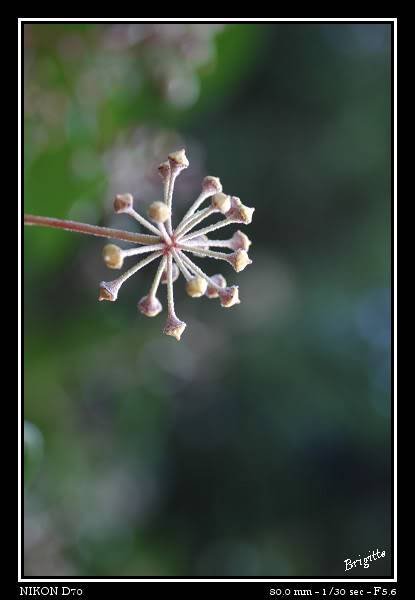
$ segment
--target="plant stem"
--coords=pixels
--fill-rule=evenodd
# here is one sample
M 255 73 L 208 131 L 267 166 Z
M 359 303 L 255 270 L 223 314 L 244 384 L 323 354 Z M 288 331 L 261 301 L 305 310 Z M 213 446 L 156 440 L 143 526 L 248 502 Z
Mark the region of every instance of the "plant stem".
M 200 276 L 207 281 L 209 285 L 217 289 L 221 289 L 219 285 L 218 285 L 197 266 L 182 250 L 178 250 L 178 253 L 185 264 L 192 272 Z
M 86 224 L 74 221 L 38 216 L 24 214 L 24 225 L 35 225 L 66 230 L 102 237 L 140 244 L 147 244 L 160 243 L 160 237 L 149 235 L 109 228 Z
M 167 258 L 168 257 L 164 256 L 161 260 L 149 292 L 148 296 L 155 298 L 160 282 L 162 275 L 166 265 Z

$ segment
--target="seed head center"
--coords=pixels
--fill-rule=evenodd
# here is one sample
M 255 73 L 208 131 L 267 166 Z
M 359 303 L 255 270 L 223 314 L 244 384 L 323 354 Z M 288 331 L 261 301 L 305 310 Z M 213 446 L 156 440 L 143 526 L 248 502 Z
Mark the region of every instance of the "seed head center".
M 164 256 L 168 256 L 172 251 L 173 249 L 177 248 L 177 243 L 174 237 L 172 237 L 170 242 L 165 242 L 165 245 L 163 251 Z

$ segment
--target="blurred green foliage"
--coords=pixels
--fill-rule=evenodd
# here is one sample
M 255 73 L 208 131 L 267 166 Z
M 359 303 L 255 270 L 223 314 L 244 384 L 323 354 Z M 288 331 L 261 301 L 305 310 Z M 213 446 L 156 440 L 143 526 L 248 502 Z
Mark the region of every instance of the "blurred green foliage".
M 25 25 L 25 212 L 120 226 L 123 222 L 110 214 L 111 194 L 131 191 L 147 202 L 158 198 L 160 187 L 155 169 L 168 152 L 183 144 L 192 163 L 178 190 L 178 212 L 193 198 L 204 174 L 219 175 L 226 191 L 257 207 L 249 233 L 254 264 L 235 278 L 229 269 L 223 274 L 240 286 L 242 304 L 225 312 L 213 301 L 188 299 L 177 284 L 178 313 L 189 325 L 180 345 L 161 335 L 163 317 L 146 320 L 134 310 L 150 281 L 148 273 L 133 280 L 114 305 L 96 302 L 99 282 L 107 277 L 99 240 L 47 229 L 24 229 L 24 315 L 25 419 L 25 469 L 30 481 L 25 496 L 25 575 L 343 576 L 344 560 L 385 548 L 387 558 L 351 575 L 386 576 L 391 570 L 390 283 L 390 31 L 388 25 L 257 24 L 190 30 L 162 24 L 155 30 L 115 30 L 106 25 Z
M 43 439 L 42 435 L 36 426 L 26 420 L 24 423 L 24 468 L 25 483 L 29 483 L 39 469 L 43 456 Z

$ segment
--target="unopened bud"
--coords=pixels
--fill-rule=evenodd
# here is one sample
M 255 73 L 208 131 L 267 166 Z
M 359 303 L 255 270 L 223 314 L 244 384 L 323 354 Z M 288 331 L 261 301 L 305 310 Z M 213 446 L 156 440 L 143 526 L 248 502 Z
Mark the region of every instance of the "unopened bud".
M 169 315 L 163 332 L 167 335 L 175 337 L 179 341 L 183 332 L 186 327 L 186 323 L 180 320 L 174 315 Z
M 222 192 L 222 186 L 219 178 L 211 176 L 207 176 L 203 179 L 202 186 L 202 191 L 207 194 L 211 195 L 213 194 Z
M 123 263 L 123 257 L 121 248 L 114 244 L 108 244 L 104 246 L 102 254 L 105 264 L 110 268 L 114 269 L 118 269 L 122 267 Z
M 227 256 L 226 260 L 232 265 L 236 272 L 240 272 L 240 271 L 244 270 L 247 265 L 252 264 L 252 260 L 249 257 L 246 251 L 241 249 L 238 249 L 233 253 Z
M 222 274 L 216 274 L 209 278 L 215 283 L 215 284 L 221 288 L 225 288 L 226 286 L 226 281 Z M 211 299 L 219 297 L 219 294 L 217 288 L 212 285 L 208 285 L 206 292 L 206 296 Z
M 222 289 L 224 290 L 218 290 L 219 295 L 222 308 L 223 307 L 231 307 L 236 304 L 240 304 L 239 295 L 239 291 L 238 286 L 233 286 Z
M 213 207 L 217 209 L 224 214 L 228 213 L 230 211 L 231 207 L 231 201 L 230 196 L 221 192 L 214 195 L 213 196 L 211 202 Z
M 159 223 L 164 223 L 168 219 L 170 215 L 170 210 L 166 203 L 160 201 L 156 201 L 151 204 L 148 209 L 148 215 L 154 222 Z
M 155 296 L 147 295 L 142 298 L 138 303 L 138 310 L 143 314 L 148 317 L 154 317 L 158 315 L 162 310 L 162 306 L 159 300 Z
M 128 193 L 126 194 L 120 194 L 115 197 L 114 202 L 114 211 L 117 213 L 121 213 L 128 212 L 128 210 L 132 208 L 133 204 L 133 196 Z
M 188 295 L 195 298 L 200 297 L 204 295 L 207 289 L 207 283 L 205 279 L 199 276 L 196 276 L 186 282 L 186 291 Z

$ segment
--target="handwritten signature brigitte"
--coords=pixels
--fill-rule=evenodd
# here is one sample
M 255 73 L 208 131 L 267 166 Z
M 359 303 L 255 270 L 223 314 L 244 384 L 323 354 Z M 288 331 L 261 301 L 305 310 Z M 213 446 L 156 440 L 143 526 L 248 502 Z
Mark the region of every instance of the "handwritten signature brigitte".
M 376 551 L 374 550 L 368 555 L 361 559 L 361 555 L 359 553 L 359 558 L 352 560 L 348 558 L 344 561 L 345 565 L 345 571 L 351 570 L 354 567 L 361 567 L 368 568 L 373 561 L 377 560 L 386 556 L 386 550 L 380 551 L 377 548 Z

